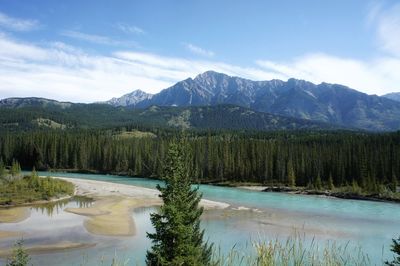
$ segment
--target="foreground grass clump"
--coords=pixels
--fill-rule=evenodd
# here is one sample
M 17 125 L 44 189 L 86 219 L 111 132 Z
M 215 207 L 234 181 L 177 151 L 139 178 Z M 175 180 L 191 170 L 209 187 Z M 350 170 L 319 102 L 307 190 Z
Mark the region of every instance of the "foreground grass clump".
M 0 205 L 15 205 L 37 201 L 44 200 L 49 200 L 49 199 L 74 194 L 74 186 L 70 183 L 62 180 L 54 179 L 49 177 L 40 179 L 34 170 L 31 175 L 23 176 L 14 176 L 11 178 L 4 178 L 0 180 Z
M 240 265 L 261 266 L 287 266 L 296 265 L 294 266 L 319 265 L 332 266 L 349 265 L 362 266 L 371 265 L 368 255 L 362 252 L 360 248 L 349 249 L 347 245 L 338 245 L 333 242 L 328 242 L 322 248 L 313 240 L 308 244 L 302 236 L 295 234 L 294 236 L 288 237 L 286 241 L 281 241 L 276 239 L 271 241 L 258 241 L 253 243 L 254 252 L 251 254 L 239 251 L 234 248 L 230 251 L 228 255 L 221 255 L 221 251 L 214 251 L 214 257 L 215 265 L 222 266 Z
M 23 241 L 22 239 L 18 241 L 15 243 L 13 251 L 11 258 L 9 258 L 8 257 L 6 266 L 27 266 L 30 260 L 30 258 L 29 256 L 24 249 L 23 245 Z

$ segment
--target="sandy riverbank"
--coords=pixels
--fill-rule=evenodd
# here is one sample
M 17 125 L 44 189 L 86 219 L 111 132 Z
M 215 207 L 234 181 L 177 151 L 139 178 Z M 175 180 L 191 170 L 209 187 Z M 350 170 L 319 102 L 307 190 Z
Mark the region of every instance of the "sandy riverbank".
M 84 224 L 85 228 L 91 233 L 100 235 L 115 236 L 130 236 L 136 233 L 135 223 L 132 217 L 132 210 L 136 208 L 143 207 L 156 206 L 162 204 L 158 190 L 128 185 L 112 183 L 108 182 L 82 179 L 54 177 L 65 180 L 74 184 L 76 188 L 76 195 L 92 197 L 96 202 L 89 208 L 69 208 L 65 211 L 88 217 Z M 224 209 L 230 206 L 229 204 L 202 199 L 200 205 L 207 209 Z
M 66 241 L 64 241 L 60 242 L 46 245 L 26 246 L 25 251 L 31 255 L 43 254 L 57 252 L 64 252 L 69 250 L 78 249 L 88 248 L 96 246 L 96 244 L 94 243 L 78 243 Z M 0 250 L 0 257 L 6 258 L 10 256 L 11 255 L 13 250 L 11 249 L 8 249 L 4 250 Z
M 30 215 L 30 211 L 28 207 L 12 207 L 10 208 L 0 208 L 0 223 L 15 223 L 20 222 L 27 219 Z

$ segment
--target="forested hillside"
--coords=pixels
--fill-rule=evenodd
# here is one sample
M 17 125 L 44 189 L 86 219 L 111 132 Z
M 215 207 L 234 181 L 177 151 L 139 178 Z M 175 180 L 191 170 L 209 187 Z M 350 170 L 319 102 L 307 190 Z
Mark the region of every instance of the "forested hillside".
M 336 129 L 341 127 L 335 125 L 302 119 L 293 118 L 254 111 L 247 108 L 230 105 L 224 105 L 200 107 L 163 107 L 153 106 L 143 110 L 136 110 L 124 107 L 115 107 L 104 104 L 69 104 L 38 98 L 24 98 L 13 101 L 4 99 L 0 104 L 0 129 L 9 130 L 56 129 L 93 129 L 121 127 L 136 125 L 145 125 L 151 127 L 166 127 L 190 129 L 209 129 L 274 130 L 325 129 Z
M 334 186 L 357 185 L 369 190 L 375 190 L 380 184 L 389 185 L 395 183 L 400 175 L 400 133 L 372 134 L 341 132 L 288 132 L 262 133 L 258 132 L 242 134 L 235 132 L 187 132 L 190 167 L 194 180 L 219 182 L 224 181 L 258 182 L 262 183 L 289 184 L 293 182 L 300 186 L 315 185 L 326 186 L 331 180 Z M 182 134 L 177 131 L 165 130 L 153 130 L 152 134 L 143 134 L 120 138 L 121 132 L 109 131 L 49 131 L 21 133 L 0 133 L 0 156 L 9 165 L 13 159 L 18 160 L 23 168 L 30 169 L 34 166 L 38 169 L 59 169 L 92 170 L 110 173 L 121 173 L 145 177 L 157 177 L 161 174 L 163 160 L 169 143 Z

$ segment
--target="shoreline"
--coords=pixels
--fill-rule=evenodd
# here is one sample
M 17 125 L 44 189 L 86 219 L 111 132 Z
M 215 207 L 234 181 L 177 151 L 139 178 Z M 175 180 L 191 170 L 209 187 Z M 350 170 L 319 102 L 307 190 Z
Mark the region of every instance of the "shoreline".
M 267 186 L 260 183 L 254 182 L 228 182 L 206 181 L 201 181 L 197 184 L 217 186 L 238 188 L 261 192 L 277 192 L 293 194 L 316 196 L 323 196 L 342 199 L 360 200 L 381 202 L 394 203 L 400 203 L 400 198 L 394 198 L 385 196 L 373 195 L 362 195 L 354 193 L 348 192 L 338 192 L 326 190 L 316 190 L 306 189 L 303 187 L 298 187 L 292 188 L 284 186 Z M 47 171 L 51 173 L 53 170 L 56 175 L 58 171 L 59 172 L 65 173 L 86 174 L 93 174 L 114 175 L 124 177 L 145 178 L 155 180 L 159 180 L 155 177 L 132 176 L 127 172 L 106 172 L 94 170 L 63 169 L 55 169 Z M 398 195 L 400 192 L 400 186 L 398 186 Z M 58 177 L 59 179 L 63 179 L 63 177 Z M 71 179 L 66 178 L 67 181 Z
M 348 192 L 338 192 L 326 190 L 310 190 L 303 188 L 278 187 L 264 186 L 260 186 L 256 185 L 252 186 L 243 186 L 237 185 L 239 186 L 229 186 L 231 187 L 235 187 L 248 190 L 260 192 L 275 192 L 293 194 L 302 195 L 319 196 L 323 196 L 341 199 L 359 200 L 380 202 L 393 203 L 400 203 L 400 198 L 394 198 L 371 195 L 362 195 L 354 193 Z
M 116 196 L 129 197 L 137 199 L 159 199 L 161 204 L 159 196 L 159 191 L 155 189 L 148 188 L 131 185 L 122 184 L 104 181 L 62 177 L 52 176 L 52 178 L 64 180 L 69 182 L 75 185 L 75 196 L 84 196 L 98 198 L 96 197 L 112 196 Z M 200 206 L 206 209 L 224 209 L 230 206 L 230 205 L 226 203 L 209 200 L 203 198 L 200 202 Z
M 135 235 L 137 231 L 132 213 L 134 209 L 144 207 L 160 206 L 162 203 L 158 190 L 136 186 L 102 181 L 74 178 L 57 177 L 57 176 L 52 177 L 71 182 L 75 187 L 76 196 L 83 196 L 93 198 L 94 202 L 92 206 L 84 208 L 68 208 L 64 211 L 88 218 L 84 221 L 83 225 L 88 232 L 95 235 L 126 237 Z M 229 207 L 230 205 L 226 203 L 202 199 L 199 205 L 207 209 L 224 209 Z

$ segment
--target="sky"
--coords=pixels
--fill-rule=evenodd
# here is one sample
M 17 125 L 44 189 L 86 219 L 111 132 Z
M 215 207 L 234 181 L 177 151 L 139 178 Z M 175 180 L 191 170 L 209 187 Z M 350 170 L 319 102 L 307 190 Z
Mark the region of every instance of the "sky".
M 396 0 L 304 0 L 300 1 L 284 0 L 275 1 L 263 0 L 158 0 L 113 0 L 58 1 L 48 0 L 0 0 L 0 98 L 15 97 L 44 97 L 63 101 L 82 102 L 104 101 L 139 89 L 151 93 L 155 93 L 181 80 L 212 70 L 255 80 L 286 79 L 294 78 L 307 80 L 318 84 L 322 82 L 342 84 L 366 93 L 379 95 L 400 91 L 400 1 Z

